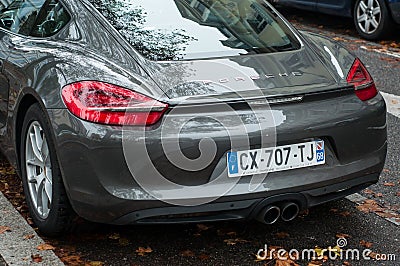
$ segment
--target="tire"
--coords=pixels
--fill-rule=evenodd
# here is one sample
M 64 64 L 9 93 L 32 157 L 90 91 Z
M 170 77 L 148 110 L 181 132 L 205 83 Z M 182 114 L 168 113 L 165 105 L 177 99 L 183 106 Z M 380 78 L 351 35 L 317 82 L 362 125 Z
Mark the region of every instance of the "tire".
M 60 170 L 58 164 L 55 148 L 50 129 L 50 125 L 46 118 L 45 114 L 38 104 L 34 104 L 28 109 L 24 119 L 21 134 L 20 156 L 21 160 L 21 173 L 24 192 L 29 211 L 33 221 L 41 233 L 47 236 L 58 236 L 70 230 L 75 216 L 65 191 Z
M 357 0 L 355 4 L 353 13 L 354 23 L 359 35 L 365 39 L 370 40 L 374 40 L 386 38 L 388 36 L 394 25 L 392 18 L 385 2 L 385 0 Z

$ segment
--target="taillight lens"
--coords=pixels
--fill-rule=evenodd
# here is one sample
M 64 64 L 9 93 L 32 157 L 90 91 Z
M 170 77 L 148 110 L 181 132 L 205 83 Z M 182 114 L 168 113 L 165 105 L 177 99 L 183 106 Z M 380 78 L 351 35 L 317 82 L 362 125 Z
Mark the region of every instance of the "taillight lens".
M 357 97 L 363 101 L 365 101 L 375 97 L 378 92 L 374 82 L 371 76 L 365 67 L 360 60 L 356 58 L 348 74 L 347 78 L 347 82 L 354 85 Z
M 84 120 L 96 123 L 112 125 L 152 125 L 159 121 L 162 116 L 167 109 L 168 105 L 136 92 L 111 84 L 95 81 L 81 81 L 65 86 L 62 91 L 62 97 L 69 111 L 76 116 Z

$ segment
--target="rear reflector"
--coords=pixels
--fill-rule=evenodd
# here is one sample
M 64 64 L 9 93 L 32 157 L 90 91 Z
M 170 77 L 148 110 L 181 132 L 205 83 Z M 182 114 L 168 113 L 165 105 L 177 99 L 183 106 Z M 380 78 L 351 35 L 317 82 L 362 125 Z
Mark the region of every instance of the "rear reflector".
M 62 98 L 69 111 L 76 116 L 84 120 L 96 123 L 111 125 L 124 125 L 143 126 L 152 125 L 158 122 L 167 109 L 168 105 L 136 92 L 111 84 L 95 81 L 83 81 L 70 84 L 64 87 L 62 91 Z
M 348 74 L 347 78 L 347 82 L 355 86 L 355 94 L 360 100 L 365 101 L 374 98 L 378 93 L 377 89 L 373 80 L 371 76 L 365 67 L 360 60 L 356 58 Z

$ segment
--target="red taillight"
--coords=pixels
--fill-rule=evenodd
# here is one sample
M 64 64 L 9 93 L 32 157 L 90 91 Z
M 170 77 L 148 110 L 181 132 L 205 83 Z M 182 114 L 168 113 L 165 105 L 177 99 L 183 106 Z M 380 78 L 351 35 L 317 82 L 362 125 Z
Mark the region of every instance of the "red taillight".
M 136 92 L 110 84 L 96 81 L 82 81 L 65 86 L 62 91 L 62 97 L 69 111 L 79 118 L 92 122 L 111 125 L 153 125 L 159 120 L 167 109 L 168 105 L 160 102 Z
M 356 94 L 358 98 L 364 101 L 368 100 L 376 96 L 378 92 L 371 76 L 365 67 L 360 60 L 356 58 L 351 68 L 347 77 L 347 82 L 354 85 Z

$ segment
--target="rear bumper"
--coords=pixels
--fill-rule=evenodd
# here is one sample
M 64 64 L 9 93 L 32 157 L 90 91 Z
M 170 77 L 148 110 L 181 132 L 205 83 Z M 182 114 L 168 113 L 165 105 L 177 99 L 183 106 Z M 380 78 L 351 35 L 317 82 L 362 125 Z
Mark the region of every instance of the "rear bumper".
M 97 222 L 121 224 L 165 222 L 188 222 L 252 218 L 257 209 L 270 203 L 279 203 L 285 201 L 295 201 L 303 209 L 348 195 L 377 182 L 385 161 L 387 145 L 386 138 L 386 110 L 384 102 L 380 95 L 368 103 L 362 102 L 352 94 L 339 91 L 340 97 L 312 96 L 298 104 L 283 105 L 279 107 L 286 118 L 277 128 L 278 145 L 298 143 L 311 138 L 323 138 L 327 144 L 326 164 L 324 165 L 269 174 L 257 191 L 249 192 L 248 179 L 244 178 L 228 193 L 211 203 L 192 207 L 175 206 L 153 198 L 137 184 L 129 170 L 123 153 L 121 128 L 94 124 L 77 119 L 66 110 L 47 110 L 53 126 L 58 158 L 67 193 L 75 212 L 85 219 Z M 196 127 L 197 131 L 192 135 L 189 129 L 181 145 L 182 149 L 190 154 L 191 149 L 198 146 L 198 142 L 205 136 L 218 133 L 218 159 L 211 166 L 203 171 L 187 173 L 177 171 L 159 155 L 159 129 L 155 128 L 149 134 L 147 140 L 153 148 L 150 152 L 158 162 L 160 167 L 179 182 L 191 186 L 206 183 L 215 175 L 226 172 L 226 153 L 231 148 L 226 145 L 225 137 L 214 127 Z M 175 125 L 163 125 L 165 131 Z M 249 139 L 256 143 L 257 137 Z M 144 169 L 148 166 L 143 162 Z
M 286 202 L 294 202 L 300 206 L 300 209 L 305 209 L 334 200 L 339 199 L 359 191 L 377 182 L 380 174 L 372 174 L 364 177 L 350 180 L 332 185 L 304 191 L 296 193 L 284 193 L 268 196 L 252 199 L 245 200 L 223 199 L 228 201 L 212 203 L 193 207 L 168 206 L 136 211 L 125 215 L 111 222 L 119 225 L 132 224 L 155 224 L 203 222 L 232 220 L 255 219 L 258 213 L 267 206 L 272 205 L 281 205 Z

